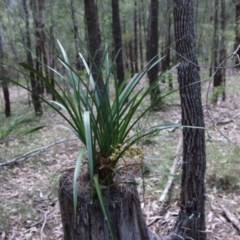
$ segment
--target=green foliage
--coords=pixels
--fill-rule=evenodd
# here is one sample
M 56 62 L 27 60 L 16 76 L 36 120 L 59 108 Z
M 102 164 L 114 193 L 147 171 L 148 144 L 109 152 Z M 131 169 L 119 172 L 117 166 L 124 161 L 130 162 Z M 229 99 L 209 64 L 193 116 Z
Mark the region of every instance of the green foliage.
M 106 214 L 106 210 L 104 206 L 100 185 L 112 185 L 115 172 L 114 170 L 120 158 L 132 152 L 132 146 L 144 137 L 166 128 L 174 126 L 171 124 L 166 124 L 145 129 L 141 132 L 135 132 L 134 129 L 143 117 L 151 108 L 151 105 L 140 111 L 141 105 L 151 91 L 155 86 L 154 84 L 142 87 L 139 86 L 140 81 L 146 74 L 149 69 L 154 66 L 157 62 L 147 66 L 137 74 L 127 81 L 123 82 L 121 86 L 118 86 L 118 81 L 115 72 L 114 66 L 109 60 L 108 51 L 105 49 L 102 65 L 104 74 L 103 86 L 94 81 L 90 69 L 82 55 L 78 53 L 84 65 L 87 78 L 85 79 L 82 73 L 79 73 L 72 68 L 65 50 L 59 41 L 58 43 L 63 57 L 58 59 L 63 67 L 66 74 L 62 74 L 59 70 L 51 69 L 59 77 L 55 84 L 56 88 L 51 84 L 51 80 L 45 77 L 35 69 L 25 63 L 20 63 L 24 68 L 35 74 L 40 78 L 55 97 L 56 101 L 49 101 L 43 97 L 42 100 L 58 113 L 68 124 L 70 129 L 85 146 L 88 154 L 87 160 L 88 164 L 92 192 L 96 194 L 108 223 L 109 227 L 111 226 L 110 222 Z M 81 149 L 77 161 L 74 175 L 73 190 L 74 207 L 76 211 L 77 197 L 78 193 L 77 180 L 79 176 L 83 156 L 83 152 Z M 113 235 L 112 228 L 110 230 Z
M 115 73 L 114 66 L 110 63 L 107 50 L 105 51 L 103 64 L 105 76 L 103 89 L 104 97 L 97 83 L 95 83 L 90 70 L 83 56 L 79 54 L 84 64 L 88 79 L 84 79 L 82 74 L 80 74 L 71 67 L 66 53 L 60 42 L 59 45 L 63 58 L 59 60 L 65 69 L 67 74 L 65 75 L 56 70 L 52 69 L 59 77 L 59 81 L 55 83 L 58 86 L 54 89 L 50 81 L 29 65 L 22 63 L 21 65 L 28 70 L 33 72 L 38 75 L 55 96 L 56 101 L 49 101 L 42 99 L 60 115 L 69 125 L 71 130 L 87 148 L 89 157 L 88 159 L 89 171 L 92 183 L 94 173 L 99 175 L 101 183 L 108 184 L 112 182 L 113 175 L 113 170 L 119 160 L 129 148 L 143 137 L 159 130 L 159 127 L 146 129 L 142 132 L 131 136 L 130 133 L 150 108 L 150 106 L 139 113 L 138 111 L 143 101 L 148 95 L 154 85 L 143 88 L 137 89 L 138 84 L 146 73 L 154 64 L 145 68 L 127 82 L 124 82 L 119 88 Z M 121 151 L 118 156 L 111 160 L 111 156 L 120 145 Z M 110 83 L 113 77 L 113 84 Z
M 17 117 L 11 121 L 10 122 L 9 124 L 0 128 L 0 143 L 6 141 L 7 141 L 8 137 L 11 136 L 12 133 L 18 129 L 18 135 L 25 135 L 33 132 L 36 131 L 37 131 L 44 127 L 43 126 L 37 127 L 30 130 L 25 130 L 23 131 L 19 130 L 19 127 L 24 124 L 29 123 L 36 121 L 36 119 L 32 117 L 26 117 L 21 116 Z

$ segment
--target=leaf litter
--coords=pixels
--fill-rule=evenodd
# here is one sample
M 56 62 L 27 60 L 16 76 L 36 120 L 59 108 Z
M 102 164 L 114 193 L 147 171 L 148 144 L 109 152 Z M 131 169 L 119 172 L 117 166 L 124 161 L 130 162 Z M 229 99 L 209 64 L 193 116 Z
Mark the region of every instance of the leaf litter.
M 80 145 L 77 140 L 72 139 L 63 142 L 13 165 L 8 165 L 0 168 L 0 240 L 7 240 L 59 240 L 63 238 L 60 213 L 57 196 L 58 183 L 59 177 L 64 170 L 73 167 Z M 237 77 L 233 75 L 228 83 L 227 89 L 228 93 L 226 102 L 220 102 L 215 106 L 208 105 L 204 107 L 206 125 L 209 129 L 206 134 L 207 156 L 208 166 L 206 180 L 206 222 L 208 239 L 213 240 L 223 239 L 234 240 L 240 240 L 240 233 L 237 225 L 240 221 L 240 178 L 230 178 L 239 172 L 239 158 L 240 128 L 239 107 L 240 97 L 238 92 L 232 91 L 237 81 Z M 168 233 L 174 226 L 179 210 L 179 200 L 180 166 L 176 171 L 174 184 L 169 196 L 169 200 L 161 203 L 160 198 L 168 179 L 171 166 L 175 156 L 177 143 L 181 134 L 180 130 L 171 129 L 165 130 L 141 143 L 143 149 L 146 155 L 144 166 L 146 175 L 142 178 L 141 171 L 132 171 L 136 176 L 143 212 L 148 226 L 158 234 L 162 236 Z M 19 138 L 13 137 L 9 138 L 8 142 L 0 145 L 0 163 L 10 160 L 31 150 L 39 147 L 48 145 L 66 138 L 72 138 L 71 134 L 55 127 L 56 123 L 62 123 L 61 119 L 49 109 L 45 109 L 43 121 L 50 126 L 32 135 Z M 156 123 L 161 119 L 176 122 L 180 120 L 180 106 L 177 99 L 175 103 L 167 105 L 167 109 L 152 113 L 147 122 Z M 11 96 L 17 103 L 20 96 L 23 102 L 22 89 L 11 87 Z M 220 165 L 221 172 L 216 165 Z M 216 164 L 216 157 L 219 164 Z

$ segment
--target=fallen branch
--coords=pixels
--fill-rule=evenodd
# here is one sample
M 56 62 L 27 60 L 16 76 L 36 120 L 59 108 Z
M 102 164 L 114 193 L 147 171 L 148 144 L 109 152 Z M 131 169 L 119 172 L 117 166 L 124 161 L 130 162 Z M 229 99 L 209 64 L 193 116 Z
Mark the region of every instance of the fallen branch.
M 240 232 L 240 224 L 239 220 L 235 217 L 233 213 L 230 212 L 227 208 L 220 204 L 219 205 L 221 208 L 223 212 L 223 216 L 227 219 L 227 221 L 231 222 L 233 226 L 236 230 Z
M 160 198 L 160 202 L 162 202 L 166 201 L 169 197 L 168 198 L 169 193 L 171 190 L 172 189 L 175 178 L 175 174 L 179 161 L 179 159 L 181 155 L 181 151 L 183 142 L 182 135 L 181 136 L 179 139 L 176 151 L 176 155 L 173 162 L 172 166 L 170 170 L 170 172 L 166 186 Z
M 54 146 L 65 142 L 68 141 L 78 139 L 75 137 L 71 137 L 73 138 L 69 138 L 63 139 L 57 142 L 50 144 L 49 145 L 37 148 L 22 155 L 16 157 L 11 160 L 1 163 L 0 162 L 0 167 L 1 167 L 18 163 L 23 161 L 40 153 L 45 151 L 50 148 Z

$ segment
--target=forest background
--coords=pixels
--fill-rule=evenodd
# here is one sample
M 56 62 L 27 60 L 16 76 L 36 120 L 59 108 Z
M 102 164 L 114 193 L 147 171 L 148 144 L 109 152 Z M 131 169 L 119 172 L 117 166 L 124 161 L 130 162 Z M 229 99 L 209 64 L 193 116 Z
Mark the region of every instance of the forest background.
M 45 105 L 41 106 L 41 111 L 33 107 L 30 94 L 10 82 L 12 80 L 31 85 L 31 80 L 24 77 L 18 63 L 27 62 L 28 44 L 26 26 L 26 20 L 28 15 L 31 48 L 34 64 L 40 59 L 45 64 L 58 68 L 56 38 L 62 42 L 74 66 L 80 71 L 82 67 L 77 54 L 79 50 L 87 59 L 88 50 L 83 1 L 70 0 L 64 2 L 55 0 L 51 1 L 12 1 L 3 0 L 0 4 L 0 43 L 1 65 L 0 73 L 3 92 L 1 94 L 0 137 L 1 143 L 0 147 L 1 179 L 0 231 L 2 239 L 22 239 L 26 236 L 30 239 L 38 238 L 57 239 L 62 237 L 56 193 L 59 172 L 73 165 L 79 145 L 67 131 L 57 129 L 62 121 Z M 195 27 L 197 42 L 197 51 L 202 83 L 202 94 L 207 132 L 207 229 L 209 233 L 209 239 L 221 239 L 226 236 L 239 239 L 239 181 L 239 116 L 238 60 L 236 55 L 240 41 L 239 21 L 240 9 L 238 1 L 216 1 L 194 1 Z M 176 178 L 173 192 L 167 203 L 160 203 L 161 195 L 169 178 L 169 173 L 174 159 L 181 161 L 181 152 L 177 146 L 181 144 L 180 130 L 172 129 L 141 142 L 146 155 L 146 167 L 149 172 L 144 182 L 139 175 L 139 192 L 145 187 L 145 196 L 142 200 L 142 204 L 148 224 L 157 232 L 162 233 L 166 227 L 170 228 L 175 214 L 179 190 L 179 177 Z M 164 58 L 159 69 L 160 92 L 162 96 L 167 95 L 161 102 L 158 111 L 151 113 L 145 121 L 153 123 L 168 121 L 179 123 L 180 119 L 180 110 L 176 70 L 177 62 L 173 29 L 172 1 L 160 0 L 158 13 L 159 55 Z M 132 75 L 140 70 L 147 62 L 146 58 L 150 16 L 149 1 L 136 0 L 132 1 L 119 1 L 119 10 L 121 22 L 123 58 L 125 75 Z M 115 58 L 112 28 L 111 4 L 107 1 L 98 1 L 98 13 L 102 44 L 107 44 L 113 53 L 111 58 Z M 30 127 L 38 126 L 40 123 L 49 126 L 37 133 L 25 136 L 20 135 Z M 176 170 L 173 174 L 180 175 L 180 170 Z M 33 116 L 44 114 L 40 119 Z M 220 87 L 213 89 L 213 85 L 220 85 Z M 30 156 L 22 156 L 30 151 Z M 5 164 L 12 160 L 14 164 Z M 222 84 L 226 82 L 226 90 Z M 6 102 L 9 93 L 9 103 Z M 44 72 L 50 76 L 51 72 Z M 55 147 L 41 147 L 50 145 Z M 33 148 L 38 150 L 32 153 Z M 58 142 L 63 142 L 58 147 Z

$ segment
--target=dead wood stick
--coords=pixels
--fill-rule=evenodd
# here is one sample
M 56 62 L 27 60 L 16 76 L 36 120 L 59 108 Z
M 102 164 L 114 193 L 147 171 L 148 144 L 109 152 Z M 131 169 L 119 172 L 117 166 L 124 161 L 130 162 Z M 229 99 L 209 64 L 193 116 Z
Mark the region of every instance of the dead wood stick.
M 63 139 L 57 142 L 50 144 L 49 145 L 40 147 L 26 153 L 22 155 L 16 157 L 11 160 L 5 161 L 7 162 L 0 163 L 0 168 L 4 166 L 15 164 L 25 160 L 38 154 L 54 146 L 65 142 L 68 141 L 78 139 L 75 137 L 71 138 L 69 138 Z
M 232 213 L 225 207 L 221 204 L 218 205 L 221 207 L 221 208 L 223 212 L 223 216 L 229 221 L 230 221 L 235 229 L 240 232 L 240 224 L 239 220 L 235 217 L 233 213 Z
M 179 139 L 176 151 L 176 153 L 172 166 L 170 170 L 170 172 L 167 183 L 163 192 L 160 198 L 160 201 L 163 202 L 167 200 L 168 199 L 168 195 L 172 188 L 174 181 L 175 177 L 175 173 L 178 165 L 179 159 L 181 155 L 181 151 L 183 142 L 182 135 L 181 135 Z

